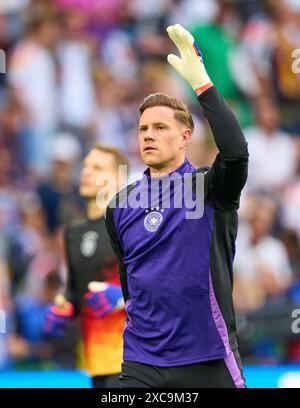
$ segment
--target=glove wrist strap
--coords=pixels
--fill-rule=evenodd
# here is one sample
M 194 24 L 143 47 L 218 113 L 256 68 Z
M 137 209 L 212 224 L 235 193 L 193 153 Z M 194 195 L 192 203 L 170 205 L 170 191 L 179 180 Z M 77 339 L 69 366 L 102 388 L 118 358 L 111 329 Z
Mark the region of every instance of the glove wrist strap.
M 215 85 L 210 81 L 210 82 L 194 90 L 194 92 L 195 92 L 197 96 L 199 96 L 208 89 L 212 87 L 213 86 Z

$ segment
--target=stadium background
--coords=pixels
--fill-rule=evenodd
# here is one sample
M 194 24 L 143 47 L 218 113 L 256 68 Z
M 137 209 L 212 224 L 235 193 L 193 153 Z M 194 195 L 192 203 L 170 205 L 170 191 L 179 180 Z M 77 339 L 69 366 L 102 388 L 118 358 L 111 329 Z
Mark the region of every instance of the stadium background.
M 0 0 L 0 47 L 6 54 L 6 72 L 0 75 L 0 333 L 0 386 L 89 386 L 83 362 L 78 356 L 76 321 L 63 339 L 51 340 L 44 337 L 42 331 L 45 307 L 64 286 L 66 275 L 62 242 L 62 225 L 84 214 L 84 204 L 78 197 L 78 177 L 81 159 L 96 141 L 118 146 L 129 156 L 131 165 L 130 180 L 137 178 L 143 166 L 139 159 L 137 139 L 138 105 L 147 94 L 160 91 L 182 98 L 192 110 L 196 124 L 196 130 L 187 156 L 195 166 L 211 164 L 216 154 L 216 149 L 192 92 L 166 64 L 166 55 L 174 50 L 164 31 L 169 24 L 180 23 L 192 31 L 202 51 L 207 69 L 213 81 L 236 113 L 247 138 L 250 154 L 249 177 L 242 195 L 239 212 L 240 220 L 236 254 L 234 299 L 237 316 L 239 342 L 248 386 L 269 387 L 300 386 L 300 325 L 297 321 L 300 311 L 300 63 L 300 0 L 115 0 Z

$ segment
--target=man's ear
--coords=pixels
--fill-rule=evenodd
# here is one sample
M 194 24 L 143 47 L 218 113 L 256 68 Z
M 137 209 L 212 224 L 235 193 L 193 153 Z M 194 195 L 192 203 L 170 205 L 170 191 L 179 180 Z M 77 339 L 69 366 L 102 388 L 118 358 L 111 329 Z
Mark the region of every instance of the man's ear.
M 181 131 L 181 135 L 180 148 L 186 148 L 189 143 L 190 143 L 192 137 L 192 133 L 191 129 L 187 128 L 183 128 Z

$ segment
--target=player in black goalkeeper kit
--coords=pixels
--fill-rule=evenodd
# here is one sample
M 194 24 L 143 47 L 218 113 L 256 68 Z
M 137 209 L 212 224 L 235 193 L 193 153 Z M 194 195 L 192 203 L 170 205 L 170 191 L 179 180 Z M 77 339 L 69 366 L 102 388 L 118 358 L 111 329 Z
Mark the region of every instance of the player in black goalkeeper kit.
M 123 387 L 245 387 L 238 349 L 232 296 L 233 276 L 233 263 L 238 220 L 237 215 L 241 191 L 247 179 L 248 155 L 247 143 L 233 114 L 211 81 L 204 67 L 201 54 L 191 34 L 179 25 L 168 27 L 168 34 L 180 50 L 181 58 L 169 54 L 168 61 L 192 86 L 212 130 L 219 152 L 212 166 L 195 169 L 185 157 L 186 146 L 190 141 L 194 126 L 191 115 L 186 106 L 175 98 L 162 94 L 149 95 L 140 106 L 139 142 L 142 159 L 147 166 L 142 179 L 128 186 L 115 196 L 107 208 L 106 223 L 113 247 L 119 259 L 121 282 L 127 316 L 124 332 L 124 354 L 120 380 Z M 181 207 L 174 203 L 182 190 L 189 183 L 195 207 L 200 203 L 204 204 L 200 215 L 191 217 L 187 215 L 193 208 L 182 202 Z M 160 187 L 153 191 L 153 184 L 155 180 Z M 169 205 L 164 204 L 166 195 L 170 198 Z M 139 206 L 131 204 L 138 202 L 138 198 L 143 197 Z M 170 183 L 170 179 L 176 179 L 177 183 Z M 164 188 L 169 183 L 167 193 Z M 151 196 L 151 202 L 146 200 Z
M 127 160 L 123 154 L 115 148 L 98 144 L 88 153 L 83 162 L 80 181 L 80 194 L 87 202 L 87 219 L 73 222 L 65 228 L 65 244 L 68 272 L 68 281 L 66 295 L 58 295 L 55 300 L 55 305 L 51 306 L 46 320 L 46 331 L 53 335 L 64 335 L 65 327 L 72 317 L 78 316 L 81 324 L 84 356 L 87 369 L 92 379 L 92 386 L 98 388 L 105 388 L 118 387 L 123 353 L 123 341 L 122 336 L 125 320 L 124 303 L 120 286 L 117 259 L 112 249 L 105 225 L 105 210 L 109 199 L 118 189 L 118 183 L 122 178 L 119 172 L 119 165 L 127 165 Z M 100 179 L 107 174 L 113 176 L 116 181 L 114 189 L 110 192 Z M 96 200 L 103 196 L 104 200 Z

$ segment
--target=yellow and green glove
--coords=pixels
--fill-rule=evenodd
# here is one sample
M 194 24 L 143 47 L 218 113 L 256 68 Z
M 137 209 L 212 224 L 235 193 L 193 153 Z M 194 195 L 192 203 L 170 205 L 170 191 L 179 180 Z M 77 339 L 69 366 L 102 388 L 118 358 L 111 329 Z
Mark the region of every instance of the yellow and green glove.
M 198 96 L 213 85 L 206 71 L 203 61 L 202 55 L 191 33 L 178 24 L 167 27 L 167 31 L 169 36 L 179 50 L 181 58 L 175 55 L 171 54 L 168 55 L 167 59 L 169 63 L 191 86 Z

